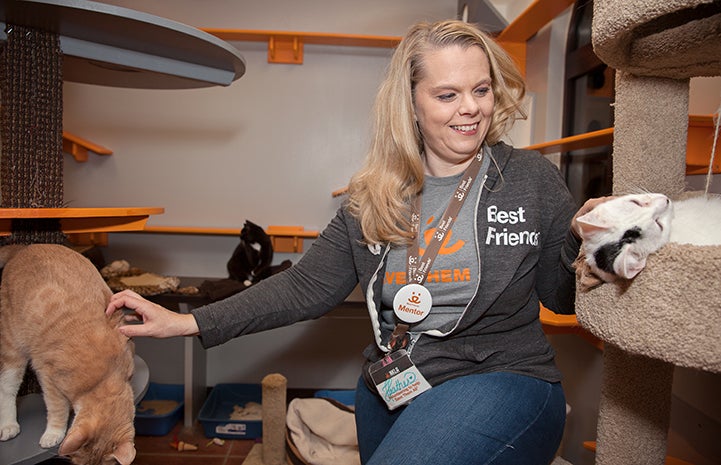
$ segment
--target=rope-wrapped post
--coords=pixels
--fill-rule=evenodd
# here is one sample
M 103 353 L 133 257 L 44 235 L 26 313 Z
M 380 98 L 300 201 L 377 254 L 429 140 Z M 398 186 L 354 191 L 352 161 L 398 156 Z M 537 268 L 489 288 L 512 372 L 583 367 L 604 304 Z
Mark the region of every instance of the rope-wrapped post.
M 0 51 L 0 90 L 2 94 L 2 105 L 0 109 L 0 136 L 2 140 L 2 154 L 0 158 L 0 208 L 59 208 L 63 206 L 62 105 L 62 72 L 63 56 L 57 34 L 17 25 L 8 24 L 6 28 L 7 40 Z M 8 243 L 63 242 L 64 237 L 56 220 L 46 221 L 27 220 L 13 222 L 13 235 L 4 241 Z
M 282 465 L 286 463 L 286 449 L 285 445 L 286 435 L 286 402 L 287 380 L 282 374 L 269 374 L 262 379 L 262 459 L 264 465 Z
M 0 49 L 0 89 L 2 101 L 0 108 L 0 137 L 2 141 L 2 150 L 0 156 L 0 208 L 55 208 L 62 207 L 64 192 L 63 181 L 62 134 L 62 52 L 57 34 L 16 25 L 8 24 L 5 31 L 8 39 Z M 60 228 L 59 220 L 13 220 L 11 236 L 0 238 L 0 244 L 61 243 L 66 239 Z M 27 370 L 19 395 L 42 391 L 32 370 Z

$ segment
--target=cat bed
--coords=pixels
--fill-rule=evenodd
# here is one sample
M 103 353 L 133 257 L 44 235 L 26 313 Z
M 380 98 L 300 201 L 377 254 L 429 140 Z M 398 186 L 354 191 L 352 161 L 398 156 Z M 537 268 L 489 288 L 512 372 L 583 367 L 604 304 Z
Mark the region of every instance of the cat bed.
M 718 278 L 721 274 L 721 246 L 696 246 L 684 244 L 669 243 L 648 259 L 645 269 L 633 280 L 619 285 L 605 284 L 586 293 L 577 293 L 578 322 L 600 339 L 636 354 L 666 361 L 675 365 L 721 373 L 721 325 L 717 324 L 721 307 L 721 293 L 717 292 Z
M 151 296 L 169 292 L 175 292 L 185 294 L 198 294 L 198 289 L 194 287 L 179 288 L 180 281 L 179 277 L 163 276 L 130 266 L 128 262 L 124 260 L 116 260 L 104 267 L 99 271 L 112 291 L 117 292 L 124 290 L 131 290 L 143 296 Z

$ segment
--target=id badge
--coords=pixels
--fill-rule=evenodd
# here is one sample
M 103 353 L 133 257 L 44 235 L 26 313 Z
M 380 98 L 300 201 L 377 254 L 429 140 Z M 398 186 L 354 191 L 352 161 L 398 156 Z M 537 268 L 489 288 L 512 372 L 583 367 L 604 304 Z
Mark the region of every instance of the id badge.
M 414 398 L 432 387 L 413 364 L 406 350 L 402 349 L 389 354 L 381 360 L 369 366 L 369 372 L 378 392 L 390 410 L 406 404 Z

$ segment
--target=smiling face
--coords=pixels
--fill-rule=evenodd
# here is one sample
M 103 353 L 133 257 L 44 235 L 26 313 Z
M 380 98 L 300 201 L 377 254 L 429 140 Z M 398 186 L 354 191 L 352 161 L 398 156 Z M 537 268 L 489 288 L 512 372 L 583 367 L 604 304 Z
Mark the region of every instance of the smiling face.
M 416 84 L 414 92 L 414 109 L 423 139 L 426 173 L 435 176 L 451 176 L 462 172 L 467 167 L 482 145 L 491 123 L 494 105 L 489 61 L 484 51 L 478 46 L 465 47 L 454 45 L 428 51 L 424 56 L 420 78 Z

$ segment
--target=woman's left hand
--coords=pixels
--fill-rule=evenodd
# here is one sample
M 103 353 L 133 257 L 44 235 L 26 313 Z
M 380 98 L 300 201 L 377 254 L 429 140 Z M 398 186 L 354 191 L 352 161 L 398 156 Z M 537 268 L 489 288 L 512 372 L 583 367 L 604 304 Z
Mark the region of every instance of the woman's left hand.
M 158 338 L 164 338 L 178 336 L 190 336 L 199 334 L 199 329 L 193 314 L 183 314 L 171 311 L 144 298 L 135 292 L 128 290 L 124 290 L 112 296 L 106 310 L 106 315 L 111 315 L 116 311 L 126 308 L 131 310 L 135 313 L 124 317 L 129 322 L 141 320 L 143 324 L 132 324 L 121 326 L 117 329 L 127 337 L 146 336 Z

